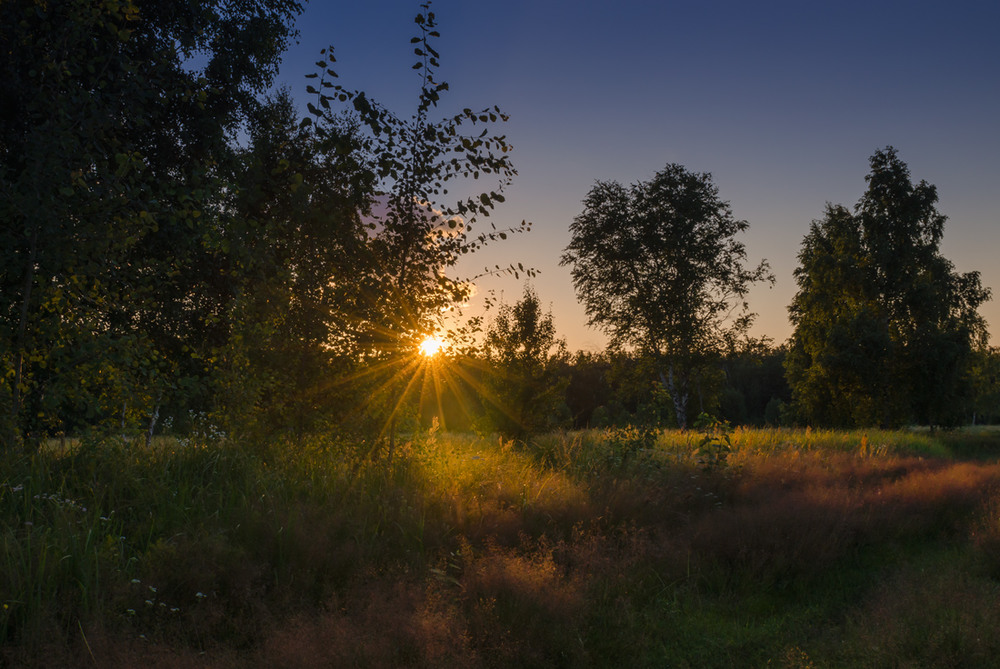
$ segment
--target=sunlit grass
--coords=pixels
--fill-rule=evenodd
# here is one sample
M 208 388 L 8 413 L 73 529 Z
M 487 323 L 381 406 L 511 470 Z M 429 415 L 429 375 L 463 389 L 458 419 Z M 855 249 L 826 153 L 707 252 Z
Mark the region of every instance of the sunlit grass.
M 902 431 L 735 430 L 728 459 L 707 463 L 694 452 L 699 434 L 634 428 L 555 433 L 520 444 L 490 436 L 419 432 L 400 439 L 391 462 L 331 436 L 263 446 L 161 439 L 153 450 L 117 441 L 44 451 L 32 459 L 6 459 L 0 477 L 0 568 L 2 663 L 32 666 L 92 665 L 131 666 L 157 661 L 180 665 L 331 666 L 638 666 L 939 666 L 998 656 L 1000 641 L 985 632 L 996 619 L 994 591 L 1000 582 L 1000 468 L 990 459 L 953 460 L 951 452 L 989 447 L 991 436 Z

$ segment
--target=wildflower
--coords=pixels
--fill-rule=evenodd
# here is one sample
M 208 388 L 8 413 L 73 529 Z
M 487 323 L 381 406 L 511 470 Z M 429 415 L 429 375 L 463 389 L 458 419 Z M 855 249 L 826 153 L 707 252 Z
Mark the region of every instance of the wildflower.
M 133 609 L 130 608 L 126 610 L 126 614 L 132 616 L 136 615 L 136 611 Z
M 200 591 L 195 594 L 196 598 L 201 599 L 205 598 L 207 596 Z
M 146 601 L 145 599 L 145 604 L 150 607 L 154 605 L 153 601 L 147 599 Z
M 132 584 L 140 584 L 141 582 L 138 578 L 134 578 L 130 580 Z

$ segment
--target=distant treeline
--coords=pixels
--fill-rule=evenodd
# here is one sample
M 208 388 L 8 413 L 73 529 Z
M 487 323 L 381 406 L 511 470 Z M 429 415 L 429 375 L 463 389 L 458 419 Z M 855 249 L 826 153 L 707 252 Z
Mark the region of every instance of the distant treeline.
M 577 352 L 558 361 L 553 371 L 560 394 L 545 407 L 549 420 L 544 422 L 544 429 L 579 429 L 634 425 L 668 427 L 676 424 L 672 406 L 660 385 L 649 372 L 651 363 L 633 354 L 604 352 Z M 813 423 L 796 413 L 785 370 L 788 348 L 784 345 L 734 353 L 723 358 L 713 373 L 699 382 L 694 408 L 697 412 L 712 415 L 734 426 L 781 427 L 805 426 Z M 444 427 L 458 431 L 495 430 L 497 425 L 481 418 L 489 415 L 494 396 L 475 392 L 475 388 L 484 386 L 486 373 L 482 364 L 469 361 L 454 361 L 466 368 L 464 376 L 475 381 L 469 385 L 453 385 L 438 398 L 427 395 L 420 402 L 421 427 L 428 428 L 436 420 Z M 977 352 L 971 375 L 975 390 L 964 410 L 961 424 L 1000 424 L 1000 349 Z
M 633 354 L 604 352 L 579 352 L 565 357 L 555 364 L 552 375 L 561 393 L 546 405 L 545 429 L 578 429 L 633 425 L 664 427 L 677 424 L 672 405 L 655 376 L 649 375 L 650 363 Z M 776 426 L 792 424 L 789 408 L 791 394 L 783 369 L 784 349 L 776 348 L 736 354 L 726 358 L 712 376 L 698 383 L 694 410 L 717 416 L 733 425 Z M 467 367 L 464 376 L 472 381 L 468 386 L 452 386 L 439 399 L 429 395 L 421 400 L 421 425 L 426 428 L 436 419 L 446 428 L 460 431 L 495 430 L 498 426 L 480 418 L 489 415 L 495 395 L 476 392 L 474 388 L 486 386 L 484 366 L 468 360 L 452 362 Z

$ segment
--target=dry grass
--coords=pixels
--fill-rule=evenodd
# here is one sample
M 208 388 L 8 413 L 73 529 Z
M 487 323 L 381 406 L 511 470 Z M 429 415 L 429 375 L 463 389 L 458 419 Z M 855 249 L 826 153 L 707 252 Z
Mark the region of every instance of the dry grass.
M 728 666 L 987 666 L 1000 648 L 990 632 L 1000 620 L 1000 466 L 989 460 L 960 461 L 932 455 L 948 448 L 931 435 L 771 431 L 734 432 L 729 460 L 707 467 L 692 454 L 694 435 L 595 432 L 552 435 L 525 448 L 494 439 L 450 436 L 404 444 L 391 463 L 357 459 L 333 441 L 262 451 L 158 450 L 145 459 L 132 451 L 46 457 L 48 464 L 10 465 L 0 491 L 6 533 L 2 661 L 15 666 L 327 667 Z M 85 541 L 98 528 L 113 538 Z M 76 564 L 76 572 L 53 568 L 53 564 Z M 62 553 L 71 561 L 39 563 Z M 84 549 L 98 556 L 89 561 L 74 552 Z M 32 498 L 46 490 L 56 502 Z M 30 592 L 52 593 L 34 601 Z

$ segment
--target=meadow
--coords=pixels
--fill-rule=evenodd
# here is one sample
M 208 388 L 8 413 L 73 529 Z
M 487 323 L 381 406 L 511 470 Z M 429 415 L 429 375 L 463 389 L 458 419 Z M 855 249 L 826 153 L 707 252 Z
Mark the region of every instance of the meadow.
M 910 431 L 727 430 L 717 425 L 686 433 L 628 428 L 549 434 L 522 445 L 494 437 L 426 432 L 397 445 L 391 458 L 331 437 L 263 444 L 160 439 L 149 450 L 138 442 L 107 440 L 48 449 L 31 458 L 9 456 L 0 463 L 0 665 L 132 667 L 972 667 L 1000 666 L 1000 433 L 970 430 L 937 433 Z

